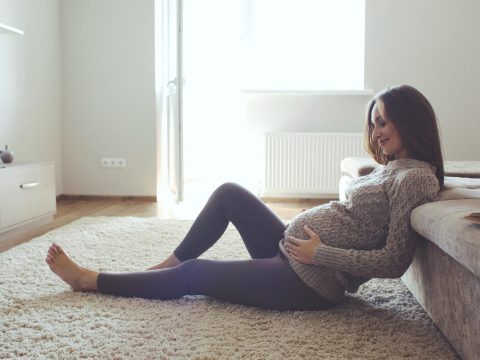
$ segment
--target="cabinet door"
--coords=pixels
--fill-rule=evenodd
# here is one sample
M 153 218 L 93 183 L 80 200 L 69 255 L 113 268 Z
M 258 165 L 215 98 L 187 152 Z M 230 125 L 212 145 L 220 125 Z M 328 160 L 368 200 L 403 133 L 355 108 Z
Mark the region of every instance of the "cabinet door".
M 20 166 L 6 169 L 1 169 L 0 184 L 0 227 L 5 228 L 9 227 L 36 219 L 46 215 L 53 214 L 56 210 L 54 175 L 53 165 L 44 165 Z

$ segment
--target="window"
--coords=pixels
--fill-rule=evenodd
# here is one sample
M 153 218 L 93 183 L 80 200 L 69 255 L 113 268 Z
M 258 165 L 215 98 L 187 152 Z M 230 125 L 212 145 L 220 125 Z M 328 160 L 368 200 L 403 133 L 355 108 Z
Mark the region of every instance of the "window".
M 242 39 L 243 45 L 243 80 L 242 89 L 247 90 L 364 90 L 365 0 L 244 0 L 244 27 Z

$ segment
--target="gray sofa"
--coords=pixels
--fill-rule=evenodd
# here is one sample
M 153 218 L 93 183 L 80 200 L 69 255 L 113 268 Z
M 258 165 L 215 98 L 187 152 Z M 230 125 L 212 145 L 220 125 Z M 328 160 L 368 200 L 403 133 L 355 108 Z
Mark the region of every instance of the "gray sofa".
M 440 194 L 440 200 L 415 208 L 411 215 L 411 226 L 419 236 L 419 240 L 415 256 L 407 272 L 402 276 L 402 280 L 438 327 L 463 359 L 480 359 L 480 226 L 463 219 L 464 216 L 472 212 L 480 212 L 480 162 L 445 162 L 445 187 Z M 339 188 L 340 199 L 344 199 L 345 189 L 353 178 L 366 175 L 378 165 L 372 160 L 365 158 L 346 158 L 341 163 L 342 175 Z

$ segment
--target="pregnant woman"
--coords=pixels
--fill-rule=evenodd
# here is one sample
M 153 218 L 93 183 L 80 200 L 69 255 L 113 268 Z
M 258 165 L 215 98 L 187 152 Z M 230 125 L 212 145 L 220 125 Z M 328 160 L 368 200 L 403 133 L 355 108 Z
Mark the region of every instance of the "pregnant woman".
M 443 162 L 436 118 L 432 106 L 420 92 L 410 86 L 403 85 L 384 89 L 369 102 L 365 125 L 365 145 L 370 154 L 381 165 L 370 174 L 354 180 L 348 188 L 346 201 L 334 201 L 303 212 L 286 225 L 267 208 L 262 201 L 239 185 L 227 183 L 215 190 L 184 238 L 168 259 L 145 271 L 119 273 L 94 271 L 77 265 L 58 244 L 51 244 L 46 259 L 51 270 L 76 291 L 96 291 L 117 296 L 167 300 L 189 295 L 203 295 L 239 304 L 279 310 L 322 310 L 331 308 L 342 301 L 346 292 L 356 293 L 360 285 L 372 278 L 398 278 L 406 271 L 414 255 L 416 239 L 410 226 L 410 213 L 415 207 L 435 200 L 443 183 Z M 230 221 L 238 230 L 252 259 L 237 261 L 224 261 L 197 259 L 222 236 Z

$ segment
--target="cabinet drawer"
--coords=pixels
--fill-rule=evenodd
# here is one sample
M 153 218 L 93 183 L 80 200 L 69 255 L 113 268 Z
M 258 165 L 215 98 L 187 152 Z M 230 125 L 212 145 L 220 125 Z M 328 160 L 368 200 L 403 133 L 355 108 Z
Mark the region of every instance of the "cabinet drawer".
M 3 228 L 12 226 L 48 214 L 54 213 L 56 209 L 55 196 L 54 174 L 53 165 L 46 165 L 44 166 L 28 166 L 15 168 L 11 168 L 4 172 L 0 178 L 0 227 Z

